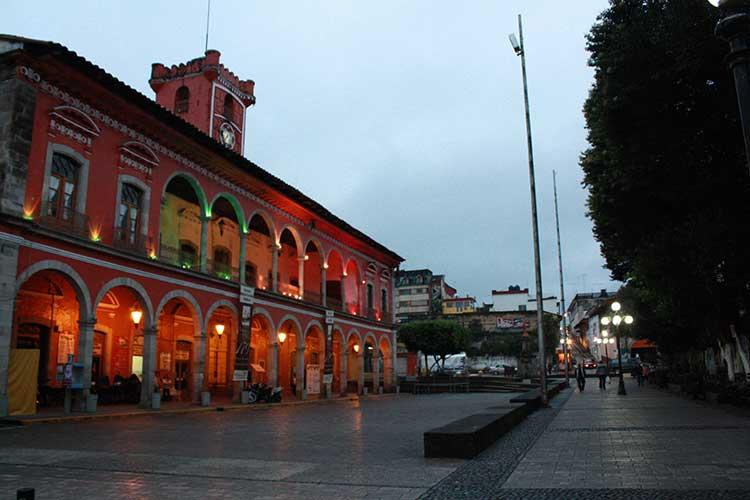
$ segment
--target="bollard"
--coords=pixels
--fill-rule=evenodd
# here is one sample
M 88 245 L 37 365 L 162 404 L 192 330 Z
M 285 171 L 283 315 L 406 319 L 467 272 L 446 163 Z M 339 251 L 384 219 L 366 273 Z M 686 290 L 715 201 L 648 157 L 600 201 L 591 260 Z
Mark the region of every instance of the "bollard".
M 35 498 L 35 489 L 33 488 L 23 488 L 18 490 L 17 491 L 17 495 L 16 499 L 19 500 L 34 500 Z

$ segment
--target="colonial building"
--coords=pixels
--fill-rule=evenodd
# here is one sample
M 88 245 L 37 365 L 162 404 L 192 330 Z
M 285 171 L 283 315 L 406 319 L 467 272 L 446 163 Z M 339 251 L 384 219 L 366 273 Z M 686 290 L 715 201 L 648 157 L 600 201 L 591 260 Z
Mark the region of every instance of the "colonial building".
M 243 156 L 246 112 L 255 104 L 254 81 L 241 79 L 222 64 L 218 50 L 177 66 L 153 65 L 149 82 L 157 100 L 144 96 L 91 62 L 57 43 L 0 35 L 0 415 L 17 412 L 29 400 L 56 401 L 67 378 L 62 369 L 70 355 L 81 366 L 83 396 L 94 390 L 109 401 L 129 399 L 112 387 L 136 387 L 135 400 L 147 407 L 155 386 L 172 386 L 172 392 L 196 402 L 201 392 L 235 397 L 245 376 L 283 387 L 288 398 L 295 380 L 297 396 L 385 388 L 392 387 L 396 352 L 392 303 L 394 270 L 403 259 Z
M 436 316 L 442 313 L 442 303 L 445 298 L 453 297 L 457 291 L 447 283 L 444 275 L 434 275 L 430 269 L 422 269 L 420 270 L 398 270 L 396 278 L 396 319 L 400 323 L 416 319 L 424 319 Z
M 442 315 L 448 315 L 473 313 L 476 311 L 476 299 L 467 295 L 466 297 L 452 297 L 443 299 L 442 306 Z

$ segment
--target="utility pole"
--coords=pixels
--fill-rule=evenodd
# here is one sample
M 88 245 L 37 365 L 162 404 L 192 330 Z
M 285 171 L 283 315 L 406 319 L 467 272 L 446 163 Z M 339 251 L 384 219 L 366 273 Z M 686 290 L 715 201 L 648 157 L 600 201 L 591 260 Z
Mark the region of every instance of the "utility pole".
M 532 223 L 535 270 L 537 318 L 538 351 L 541 391 L 541 403 L 544 407 L 548 404 L 546 378 L 546 365 L 544 347 L 543 316 L 543 301 L 542 280 L 540 262 L 539 237 L 535 180 L 532 138 L 530 116 L 523 31 L 521 14 L 518 14 L 518 22 L 520 43 L 516 40 L 514 35 L 510 35 L 510 40 L 516 54 L 521 57 L 522 72 L 527 140 Z
M 566 384 L 569 384 L 569 375 L 568 340 L 567 313 L 565 303 L 564 284 L 562 260 L 561 247 L 560 226 L 559 221 L 558 200 L 556 186 L 556 173 L 553 169 L 553 185 L 555 213 L 557 240 L 560 283 L 561 307 L 563 327 L 563 348 L 565 367 L 565 374 Z
M 209 32 L 210 14 L 211 4 L 211 0 L 208 0 L 207 13 L 206 33 L 205 40 L 205 50 L 203 51 L 208 51 Z

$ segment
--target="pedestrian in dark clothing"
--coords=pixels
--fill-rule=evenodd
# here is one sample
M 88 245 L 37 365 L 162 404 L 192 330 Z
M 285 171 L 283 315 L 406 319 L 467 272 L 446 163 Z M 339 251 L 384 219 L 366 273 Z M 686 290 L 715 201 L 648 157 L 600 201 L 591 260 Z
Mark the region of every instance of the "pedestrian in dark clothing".
M 576 370 L 576 379 L 578 386 L 580 392 L 583 392 L 585 387 L 586 381 L 586 376 L 585 371 L 583 367 L 583 363 L 578 363 Z
M 640 363 L 636 365 L 635 370 L 636 377 L 638 386 L 643 386 L 643 376 L 644 372 L 643 367 Z
M 606 380 L 608 372 L 607 366 L 603 360 L 598 366 L 596 371 L 596 375 L 599 379 L 599 390 L 606 390 Z
M 293 395 L 297 396 L 296 395 L 297 381 L 296 372 L 292 372 L 291 380 L 290 384 Z

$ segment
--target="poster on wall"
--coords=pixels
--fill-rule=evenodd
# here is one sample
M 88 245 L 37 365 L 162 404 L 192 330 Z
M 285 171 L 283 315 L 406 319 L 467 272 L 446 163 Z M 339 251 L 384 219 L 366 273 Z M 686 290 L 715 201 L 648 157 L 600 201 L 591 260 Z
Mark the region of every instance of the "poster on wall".
M 168 352 L 162 352 L 159 356 L 159 369 L 169 371 L 171 368 L 171 354 Z
M 306 390 L 308 394 L 319 394 L 321 382 L 320 377 L 320 366 L 316 364 L 311 364 L 306 366 Z
M 522 329 L 525 325 L 525 318 L 497 318 L 497 328 L 502 329 Z
M 75 355 L 75 336 L 71 333 L 60 333 L 58 340 L 58 347 L 57 364 L 64 364 L 68 362 L 68 355 Z

